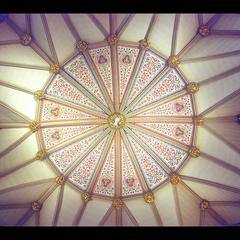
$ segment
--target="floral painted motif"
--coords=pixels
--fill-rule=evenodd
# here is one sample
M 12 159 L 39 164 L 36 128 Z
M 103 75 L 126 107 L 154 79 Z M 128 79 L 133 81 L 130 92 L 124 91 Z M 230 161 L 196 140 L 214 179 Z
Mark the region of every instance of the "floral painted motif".
M 147 183 L 150 189 L 152 189 L 156 187 L 161 183 L 167 178 L 167 174 L 165 172 L 157 162 L 152 158 L 150 156 L 131 136 L 128 136 L 128 138 L 132 146 L 132 148 L 134 152 L 140 166 L 142 170 Z
M 51 148 L 68 140 L 72 138 L 82 134 L 91 129 L 97 126 L 98 125 L 80 125 L 82 126 L 63 127 L 56 127 L 42 128 L 41 131 L 43 137 L 43 141 L 47 149 Z
M 87 64 L 85 59 L 84 59 L 83 55 L 80 54 L 68 63 L 64 68 L 69 74 L 73 77 L 85 88 L 91 93 L 95 96 L 102 102 L 106 105 L 106 103 L 104 99 L 100 89 L 97 82 L 89 68 L 88 64 Z M 105 60 L 101 58 L 102 59 L 101 62 Z M 103 58 L 105 57 L 103 56 L 102 56 Z
M 77 185 L 80 189 L 85 190 L 86 190 L 89 184 L 95 169 L 98 163 L 102 152 L 106 142 L 106 138 L 100 143 L 99 143 L 97 147 L 85 158 L 84 158 L 72 173 L 70 174 L 69 179 L 72 182 Z
M 137 123 L 153 131 L 171 138 L 177 141 L 186 145 L 191 145 L 193 136 L 193 124 L 191 123 L 166 123 L 163 122 L 159 123 Z
M 112 77 L 112 73 L 111 58 L 110 47 L 108 46 L 104 47 L 91 49 L 90 48 L 89 53 L 96 66 L 107 89 L 109 93 L 113 100 L 113 96 Z
M 135 129 L 134 132 L 137 136 L 151 148 L 173 171 L 176 171 L 183 161 L 188 157 L 188 153 L 181 149 L 177 147 L 167 143 L 155 137 L 153 137 L 149 135 Z
M 137 104 L 135 108 L 139 108 L 149 104 L 153 102 L 156 102 L 165 97 L 175 93 L 185 88 L 185 84 L 184 82 L 174 69 L 172 69 L 164 76 L 158 82 L 152 89 L 150 92 L 148 92 L 146 96 L 144 96 L 142 100 Z
M 139 70 L 134 84 L 130 95 L 128 100 L 128 104 L 129 103 L 151 82 L 154 78 L 164 67 L 165 63 L 163 59 L 154 53 L 150 51 L 147 51 L 145 54 L 143 61 Z
M 91 135 L 90 137 L 85 138 L 59 150 L 50 154 L 49 156 L 50 162 L 51 160 L 61 173 L 65 172 L 69 166 L 70 166 L 82 155 L 97 138 L 100 134 L 102 132 Z
M 73 120 L 86 119 L 93 118 L 97 118 L 81 111 L 61 104 L 46 100 L 43 100 L 42 102 L 41 121 L 43 122 L 50 121 L 54 121 Z
M 119 67 L 119 75 L 120 93 L 120 101 L 121 101 L 125 91 L 130 77 L 136 61 L 137 55 L 138 57 L 139 50 L 138 48 L 121 46 L 118 46 L 117 49 L 118 53 Z
M 97 194 L 111 196 L 111 197 L 114 196 L 115 190 L 115 171 L 114 173 L 115 167 L 115 145 L 114 141 L 113 141 L 108 154 L 106 158 L 103 166 L 101 170 L 95 187 L 93 192 Z
M 48 88 L 47 89 L 47 94 L 51 95 L 58 98 L 68 101 L 73 103 L 82 105 L 88 108 L 90 108 L 101 111 L 93 102 L 82 94 L 77 88 L 73 86 L 65 80 L 62 76 L 58 75 L 52 80 L 52 81 Z
M 122 140 L 121 143 L 121 154 L 122 158 L 121 162 L 122 184 L 122 195 L 124 196 L 135 195 L 143 192 L 143 190 L 140 183 L 137 175 L 132 162 L 124 144 Z
M 193 107 L 190 94 L 185 94 L 187 95 L 182 95 L 173 100 L 170 101 L 166 103 L 160 105 L 142 113 L 143 114 L 139 114 L 139 116 L 171 116 L 180 117 L 184 116 L 185 117 L 192 117 L 193 115 Z

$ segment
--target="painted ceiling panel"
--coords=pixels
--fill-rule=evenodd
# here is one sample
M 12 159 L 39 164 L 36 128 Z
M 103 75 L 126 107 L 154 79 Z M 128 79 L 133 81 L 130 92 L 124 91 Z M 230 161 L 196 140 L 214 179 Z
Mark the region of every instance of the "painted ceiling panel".
M 210 203 L 210 208 L 201 214 L 206 219 L 200 223 L 200 202 L 204 198 L 210 201 L 239 201 L 239 168 L 239 129 L 235 119 L 204 119 L 210 116 L 226 116 L 230 114 L 239 114 L 239 96 L 227 103 L 225 98 L 240 88 L 239 68 L 240 56 L 238 52 L 240 45 L 237 37 L 227 36 L 225 30 L 220 37 L 213 32 L 198 41 L 188 44 L 198 29 L 199 20 L 205 24 L 215 14 L 180 14 L 178 29 L 174 27 L 178 16 L 174 14 L 158 14 L 153 18 L 153 14 L 134 14 L 121 33 L 118 39 L 109 39 L 110 14 L 96 14 L 42 14 L 20 15 L 13 14 L 0 16 L 0 128 L 0 208 L 10 208 L 6 210 L 0 209 L 0 225 L 35 225 L 35 216 L 40 216 L 40 225 L 81 226 L 131 226 L 135 225 L 151 226 L 212 225 L 225 224 L 221 217 L 229 224 L 239 222 L 239 212 L 225 206 L 214 215 L 214 203 Z M 49 65 L 43 58 L 41 53 L 28 45 L 28 38 L 16 41 L 19 37 L 10 29 L 15 26 L 6 26 L 7 18 L 16 23 L 22 32 L 32 30 L 29 34 L 32 39 L 46 55 L 43 57 L 60 63 L 60 71 L 56 70 L 50 78 Z M 217 21 L 212 29 L 239 30 L 239 14 L 224 14 Z M 30 203 L 39 199 L 50 184 L 59 184 L 62 179 L 59 175 L 63 175 L 65 181 L 62 186 L 50 192 L 41 209 L 33 208 L 36 212 L 32 213 L 31 204 L 21 212 L 24 203 Z M 192 48 L 178 60 L 178 56 L 168 59 L 175 44 L 177 54 L 187 44 Z M 117 31 L 129 14 L 113 14 Z M 40 122 L 40 128 L 33 134 L 28 124 L 33 121 Z M 224 104 L 210 114 L 204 115 L 208 109 L 222 100 Z M 179 178 L 178 174 L 198 178 L 198 183 Z M 169 71 L 176 71 L 180 74 L 159 79 Z M 194 118 L 202 113 L 204 117 L 203 126 Z M 193 145 L 200 149 L 200 156 L 195 160 L 194 151 Z M 150 47 L 138 43 L 144 38 L 150 41 Z M 196 82 L 200 85 L 195 88 L 187 82 Z M 77 40 L 80 53 L 75 52 Z M 220 182 L 213 187 L 209 181 Z M 217 136 L 212 135 L 210 128 L 217 132 Z M 30 20 L 30 26 L 25 24 L 26 19 Z M 72 64 L 71 69 L 67 69 L 68 63 Z M 231 145 L 223 141 L 224 136 Z M 26 118 L 17 116 L 17 112 Z M 79 61 L 76 57 L 83 56 Z
M 139 15 L 135 15 L 123 33 L 120 37 L 121 40 L 132 41 L 137 42 L 145 38 L 145 35 L 147 31 L 151 18 L 152 14 L 142 14 L 141 16 Z M 137 33 L 136 31 L 135 33 L 134 29 L 138 29 Z

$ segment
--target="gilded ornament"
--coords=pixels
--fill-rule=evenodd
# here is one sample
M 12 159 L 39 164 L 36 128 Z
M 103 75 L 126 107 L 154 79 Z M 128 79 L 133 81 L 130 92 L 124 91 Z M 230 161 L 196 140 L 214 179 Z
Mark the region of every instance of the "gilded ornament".
M 43 150 L 41 150 L 37 152 L 35 158 L 37 160 L 42 160 L 46 159 L 47 155 L 47 152 Z
M 170 56 L 168 60 L 168 63 L 169 67 L 174 68 L 178 66 L 181 62 L 178 56 Z
M 53 64 L 51 64 L 50 67 L 50 72 L 54 73 L 55 74 L 59 73 L 60 69 L 60 68 L 59 64 L 55 63 Z
M 34 92 L 34 97 L 37 99 L 43 99 L 44 97 L 44 92 L 42 90 L 38 90 Z
M 181 177 L 177 174 L 176 173 L 172 174 L 169 178 L 170 182 L 172 185 L 176 185 L 180 183 L 181 179 Z
M 32 132 L 34 132 L 38 131 L 39 127 L 40 129 L 40 123 L 38 121 L 35 121 L 31 122 L 29 126 Z
M 205 26 L 200 26 L 198 31 L 201 36 L 205 37 L 209 35 L 210 34 L 210 30 L 208 26 L 204 25 Z
M 204 124 L 204 120 L 203 117 L 199 116 L 197 117 L 196 118 L 196 123 L 198 126 L 202 126 Z
M 200 202 L 200 209 L 204 211 L 205 210 L 209 208 L 210 206 L 210 205 L 209 201 L 205 200 L 202 200 L 201 204 Z
M 191 157 L 195 158 L 199 157 L 201 152 L 200 151 L 197 147 L 193 146 L 189 149 L 189 153 Z
M 89 193 L 85 192 L 83 192 L 81 196 L 82 201 L 86 203 L 87 202 L 90 200 L 90 196 Z
M 123 201 L 120 199 L 114 199 L 112 204 L 114 208 L 118 209 L 122 208 L 123 204 Z
M 147 192 L 144 196 L 144 199 L 146 203 L 153 203 L 155 199 L 154 194 L 150 192 L 148 194 Z
M 194 94 L 195 93 L 199 90 L 199 84 L 195 82 L 191 82 L 187 85 L 187 89 L 188 93 Z
M 139 43 L 139 48 L 141 49 L 145 49 L 149 47 L 150 45 L 150 44 L 147 39 L 142 39 L 144 40 L 140 40 Z
M 33 211 L 37 212 L 40 211 L 42 206 L 39 202 L 35 201 L 34 201 L 31 206 Z
M 21 37 L 21 41 L 22 45 L 27 46 L 31 43 L 32 39 L 32 37 L 28 34 L 23 34 Z
M 115 45 L 117 43 L 118 39 L 117 35 L 113 34 L 109 36 L 107 40 L 110 46 L 111 45 Z
M 57 176 L 55 180 L 58 185 L 63 185 L 65 181 L 65 179 L 63 175 L 59 175 L 61 176 Z
M 85 51 L 87 50 L 88 46 L 88 44 L 84 41 L 81 40 L 76 43 L 76 47 L 80 52 Z
M 125 116 L 123 114 L 117 113 L 115 113 L 111 115 L 108 118 L 108 123 L 110 127 L 110 128 L 115 129 L 120 129 L 124 127 L 126 120 Z

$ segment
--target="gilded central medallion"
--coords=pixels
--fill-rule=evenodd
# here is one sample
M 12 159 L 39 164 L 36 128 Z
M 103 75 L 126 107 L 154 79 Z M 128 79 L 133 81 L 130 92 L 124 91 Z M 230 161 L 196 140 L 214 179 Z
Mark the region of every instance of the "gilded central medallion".
M 108 123 L 110 127 L 110 128 L 115 129 L 120 129 L 124 127 L 126 120 L 125 116 L 123 114 L 117 113 L 115 113 L 111 115 L 108 118 Z

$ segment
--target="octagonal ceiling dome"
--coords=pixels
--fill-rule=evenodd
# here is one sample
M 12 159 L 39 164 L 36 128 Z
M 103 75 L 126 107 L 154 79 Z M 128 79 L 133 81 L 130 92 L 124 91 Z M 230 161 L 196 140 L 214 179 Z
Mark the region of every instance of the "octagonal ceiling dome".
M 240 223 L 239 154 L 239 49 L 239 15 L 211 14 L 6 14 L 0 14 L 0 108 L 1 112 L 0 129 L 0 224 L 5 225 L 110 226 L 228 225 Z

